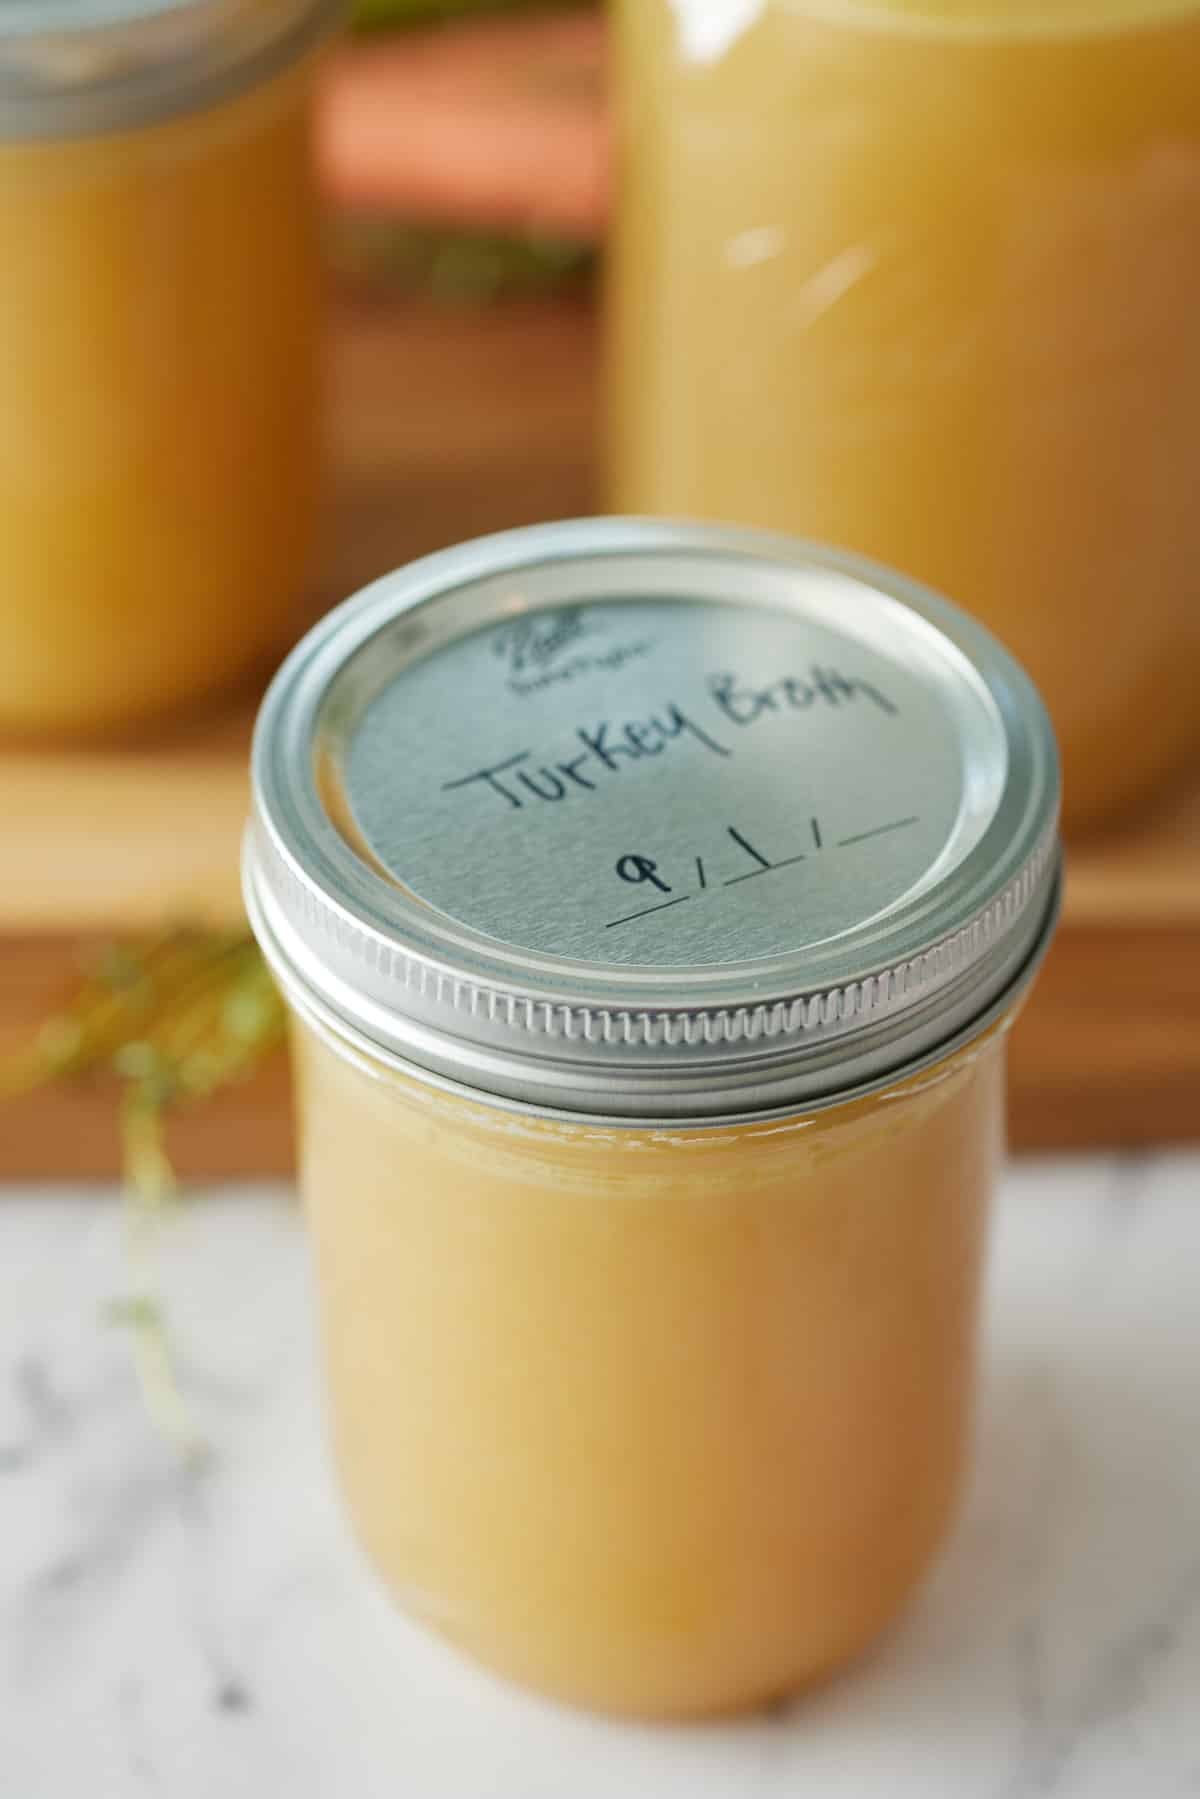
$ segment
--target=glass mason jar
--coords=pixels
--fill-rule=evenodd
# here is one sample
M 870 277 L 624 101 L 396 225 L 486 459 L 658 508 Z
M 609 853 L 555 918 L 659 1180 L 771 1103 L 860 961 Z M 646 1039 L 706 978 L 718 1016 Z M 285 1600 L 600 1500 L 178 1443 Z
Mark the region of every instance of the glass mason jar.
M 812 535 L 879 558 L 954 597 L 997 633 L 1028 667 L 1048 702 L 1063 751 L 1068 826 L 1088 826 L 1130 807 L 1200 751 L 1200 521 L 1193 476 L 1200 443 L 1200 6 L 1192 0 L 652 0 L 616 0 L 623 164 L 611 279 L 612 493 L 618 509 L 730 519 Z
M 333 0 L 10 0 L 0 7 L 0 468 L 0 736 L 54 739 L 121 733 L 235 682 L 294 636 L 311 564 L 317 501 L 319 244 L 308 125 L 317 48 L 339 10 Z
M 964 614 L 868 564 L 753 533 L 608 520 L 515 532 L 433 557 L 374 585 L 319 624 L 281 669 L 259 718 L 245 875 L 249 915 L 294 1013 L 302 1185 L 313 1234 L 334 1440 L 346 1498 L 364 1544 L 402 1605 L 493 1668 L 562 1699 L 643 1717 L 713 1714 L 749 1707 L 813 1681 L 866 1645 L 909 1595 L 950 1523 L 967 1443 L 982 1232 L 1002 1131 L 1005 1034 L 1053 928 L 1058 869 L 1056 752 L 1046 715 L 1018 665 Z

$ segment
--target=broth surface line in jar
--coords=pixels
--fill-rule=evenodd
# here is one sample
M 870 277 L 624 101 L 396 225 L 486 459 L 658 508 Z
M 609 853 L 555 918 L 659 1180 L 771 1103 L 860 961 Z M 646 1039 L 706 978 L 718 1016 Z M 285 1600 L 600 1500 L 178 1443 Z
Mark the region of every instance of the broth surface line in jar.
M 967 1451 L 982 1236 L 1002 1131 L 1005 1037 L 1054 927 L 1058 878 L 1056 750 L 1038 695 L 1000 644 L 956 609 L 878 567 L 776 536 L 611 519 L 514 532 L 429 558 L 373 585 L 311 631 L 277 676 L 259 718 L 244 882 L 251 919 L 293 1011 L 302 1187 L 313 1238 L 333 1442 L 349 1511 L 373 1561 L 403 1607 L 495 1670 L 566 1701 L 647 1718 L 722 1714 L 803 1688 L 863 1649 L 904 1604 L 948 1529 Z
M 954 597 L 1006 641 L 1040 685 L 1062 743 L 1068 827 L 1112 818 L 1200 755 L 1200 517 L 1194 501 L 1200 406 L 1200 3 L 1174 0 L 617 0 L 620 199 L 610 268 L 611 488 L 618 510 L 707 517 L 798 532 L 875 557 Z
M 308 121 L 318 50 L 341 9 L 331 0 L 0 0 L 0 437 L 0 738 L 59 740 L 123 734 L 234 685 L 288 644 L 303 622 L 318 508 L 319 247 Z

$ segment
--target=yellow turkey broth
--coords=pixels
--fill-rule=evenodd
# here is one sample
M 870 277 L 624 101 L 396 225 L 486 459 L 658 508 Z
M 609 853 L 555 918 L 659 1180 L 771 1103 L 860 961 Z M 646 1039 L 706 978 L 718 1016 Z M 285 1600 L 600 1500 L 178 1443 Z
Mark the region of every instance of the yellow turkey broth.
M 308 573 L 316 499 L 316 372 L 318 252 L 307 133 L 312 67 L 306 63 L 213 109 L 110 137 L 0 144 L 0 241 L 5 246 L 0 315 L 0 733 L 60 737 L 119 731 L 234 680 L 288 639 Z
M 1064 752 L 1067 817 L 1076 825 L 1114 811 L 1173 769 L 1200 740 L 1200 515 L 1193 492 L 1200 433 L 1200 6 L 1066 3 L 1005 8 L 1001 19 L 976 5 L 765 4 L 719 56 L 688 56 L 671 0 L 626 0 L 618 9 L 624 152 L 612 281 L 613 499 L 619 509 L 727 519 L 787 530 L 868 553 L 943 591 L 984 619 L 1027 666 L 1049 702 Z
M 454 1097 L 343 1055 L 302 1024 L 296 1031 L 302 1180 L 315 1246 L 335 1443 L 346 1495 L 363 1541 L 399 1599 L 419 1617 L 504 1674 L 570 1700 L 637 1715 L 679 1715 L 739 1709 L 812 1680 L 866 1644 L 900 1606 L 948 1526 L 962 1462 L 972 1379 L 982 1227 L 1000 1139 L 1004 1060 L 1002 1031 L 888 1092 L 804 1117 L 759 1126 L 653 1130 L 537 1120 Z

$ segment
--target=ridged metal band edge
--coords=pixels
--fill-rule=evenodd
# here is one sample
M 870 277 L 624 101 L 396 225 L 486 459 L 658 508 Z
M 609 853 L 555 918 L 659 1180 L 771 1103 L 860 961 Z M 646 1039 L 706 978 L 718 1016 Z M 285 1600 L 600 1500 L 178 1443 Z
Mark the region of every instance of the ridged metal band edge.
M 1009 936 L 1047 889 L 1057 861 L 1058 831 L 1054 820 L 1017 875 L 967 923 L 921 952 L 843 985 L 798 992 L 758 1005 L 642 1009 L 576 1004 L 514 992 L 446 970 L 394 944 L 335 909 L 291 865 L 259 822 L 251 834 L 247 878 L 261 882 L 295 923 L 306 923 L 343 957 L 394 987 L 397 1011 L 414 1000 L 441 1013 L 448 1029 L 473 1019 L 533 1040 L 631 1048 L 720 1046 L 753 1043 L 776 1044 L 873 1023 L 917 1006 L 987 960 L 990 949 Z

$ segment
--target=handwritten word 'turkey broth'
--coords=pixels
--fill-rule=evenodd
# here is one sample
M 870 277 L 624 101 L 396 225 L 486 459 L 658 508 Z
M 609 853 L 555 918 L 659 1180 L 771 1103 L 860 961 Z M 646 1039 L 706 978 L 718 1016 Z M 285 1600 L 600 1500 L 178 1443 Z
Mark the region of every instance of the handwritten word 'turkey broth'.
M 733 757 L 737 735 L 774 716 L 863 706 L 896 718 L 900 709 L 874 683 L 815 663 L 803 677 L 788 675 L 765 686 L 750 684 L 727 672 L 709 675 L 701 701 L 688 709 L 673 701 L 647 718 L 616 723 L 606 720 L 575 726 L 567 754 L 545 757 L 529 747 L 441 784 L 443 792 L 483 793 L 511 812 L 536 802 L 556 803 L 598 791 L 613 776 L 664 754 L 673 746 L 689 741 L 715 757 Z
M 826 848 L 847 849 L 887 834 L 915 826 L 920 819 L 915 815 L 884 823 L 828 842 L 820 820 L 814 816 L 809 821 L 809 847 L 773 860 L 734 825 L 725 826 L 725 835 L 733 844 L 742 866 L 734 874 L 718 873 L 714 880 L 714 863 L 723 868 L 730 865 L 729 855 L 694 855 L 685 877 L 679 876 L 676 869 L 650 855 L 633 852 L 622 855 L 615 864 L 615 872 L 622 881 L 634 886 L 646 886 L 665 897 L 608 922 L 606 928 L 611 930 L 704 896 L 712 887 L 727 888 L 792 867 L 824 852 Z M 687 891 L 678 891 L 678 885 L 686 879 Z M 753 866 L 743 866 L 748 859 Z

